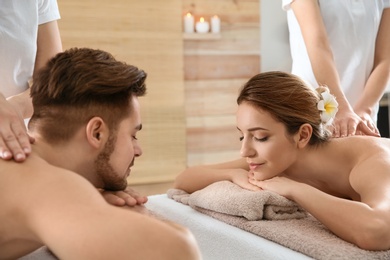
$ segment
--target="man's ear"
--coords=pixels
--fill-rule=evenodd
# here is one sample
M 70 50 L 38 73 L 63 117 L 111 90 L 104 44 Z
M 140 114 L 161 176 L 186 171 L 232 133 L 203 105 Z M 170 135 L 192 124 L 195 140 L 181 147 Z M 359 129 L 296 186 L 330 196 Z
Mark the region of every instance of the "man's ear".
M 304 123 L 306 124 L 301 125 L 297 134 L 296 135 L 297 148 L 303 148 L 307 145 L 311 138 L 313 129 L 312 130 L 312 126 L 310 124 Z
M 104 145 L 109 134 L 109 131 L 107 126 L 101 117 L 93 117 L 93 118 L 89 120 L 86 126 L 86 137 L 89 144 L 93 147 L 97 149 L 98 149 Z

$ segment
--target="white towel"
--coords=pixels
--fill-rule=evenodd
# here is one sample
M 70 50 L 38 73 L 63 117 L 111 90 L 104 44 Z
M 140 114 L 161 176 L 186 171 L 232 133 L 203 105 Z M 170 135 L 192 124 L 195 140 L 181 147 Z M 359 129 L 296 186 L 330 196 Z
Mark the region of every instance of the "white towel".
M 390 260 L 390 250 L 382 251 L 371 251 L 360 249 L 355 245 L 345 241 L 335 235 L 315 218 L 309 214 L 305 218 L 280 220 L 276 221 L 260 220 L 252 221 L 245 218 L 243 213 L 236 213 L 233 215 L 212 210 L 199 207 L 193 207 L 198 211 L 226 223 L 257 235 L 314 258 L 322 260 L 348 259 L 359 260 L 375 259 L 386 260 Z M 169 190 L 167 193 L 168 197 L 185 204 L 190 204 L 192 194 L 188 194 L 181 190 Z M 219 202 L 221 199 L 211 196 L 207 198 L 207 205 L 213 205 Z M 246 211 L 255 204 L 239 206 Z M 225 184 L 205 187 L 208 189 L 215 187 L 218 189 Z M 221 194 L 228 197 L 233 201 L 235 197 L 231 194 Z M 242 202 L 249 201 L 240 196 L 238 196 Z M 232 205 L 238 205 L 231 200 Z M 206 193 L 210 194 L 210 190 L 206 190 Z
M 180 200 L 181 203 L 187 204 L 196 209 L 197 207 L 235 216 L 242 216 L 249 220 L 259 220 L 263 219 L 270 220 L 297 219 L 308 216 L 305 210 L 304 210 L 294 202 L 276 193 L 268 191 L 250 191 L 242 188 L 234 183 L 227 181 L 221 181 L 212 184 L 201 190 L 195 192 L 188 196 L 182 196 L 184 195 L 183 191 L 172 189 L 167 192 L 168 196 L 176 200 Z

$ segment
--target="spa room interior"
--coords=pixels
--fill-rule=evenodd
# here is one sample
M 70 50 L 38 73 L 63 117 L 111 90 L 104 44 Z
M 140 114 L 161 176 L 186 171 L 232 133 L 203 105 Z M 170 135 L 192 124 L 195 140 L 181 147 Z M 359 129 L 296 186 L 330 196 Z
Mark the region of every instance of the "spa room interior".
M 328 233 L 320 226 L 310 226 L 310 221 L 297 227 L 292 221 L 277 227 L 269 221 L 262 226 L 250 228 L 244 223 L 223 221 L 217 216 L 210 216 L 196 211 L 192 208 L 167 197 L 165 193 L 172 188 L 174 178 L 188 166 L 216 163 L 239 158 L 240 144 L 235 123 L 236 99 L 239 89 L 249 78 L 258 73 L 272 70 L 291 71 L 291 62 L 286 14 L 281 7 L 281 1 L 269 0 L 141 0 L 117 0 L 113 1 L 91 0 L 58 0 L 61 18 L 58 22 L 64 49 L 75 47 L 87 47 L 105 50 L 111 53 L 118 59 L 143 69 L 148 75 L 146 82 L 147 96 L 140 98 L 143 129 L 137 136 L 144 154 L 136 160 L 128 179 L 129 187 L 150 198 L 146 205 L 157 214 L 188 227 L 195 234 L 204 260 L 273 259 L 389 259 L 390 253 L 376 254 L 362 250 Z M 378 124 L 383 137 L 389 137 L 388 101 L 386 92 L 381 101 Z M 206 32 L 197 32 L 196 23 L 209 22 Z M 193 32 L 186 31 L 187 16 L 192 16 Z
M 59 24 L 64 49 L 72 47 L 88 47 L 102 49 L 110 52 L 117 58 L 139 67 L 147 72 L 147 96 L 141 99 L 143 125 L 144 129 L 138 135 L 145 154 L 136 160 L 129 183 L 142 194 L 149 195 L 164 193 L 170 188 L 174 179 L 185 167 L 202 164 L 216 163 L 237 158 L 240 146 L 235 125 L 236 96 L 243 83 L 252 76 L 260 72 L 272 70 L 291 71 L 291 63 L 286 15 L 281 6 L 281 1 L 267 0 L 220 0 L 216 1 L 200 0 L 166 0 L 163 4 L 154 0 L 136 1 L 130 0 L 102 1 L 82 0 L 58 0 L 61 17 Z M 185 33 L 185 16 L 189 13 L 193 16 L 194 24 L 202 18 L 210 24 L 209 33 L 197 33 L 194 27 L 194 33 Z M 385 94 L 379 111 L 378 127 L 384 137 L 389 137 L 389 128 L 387 94 Z M 211 19 L 217 15 L 220 21 L 218 33 L 212 33 Z
M 163 193 L 171 186 L 174 179 L 185 167 L 199 164 L 210 163 L 236 158 L 239 154 L 239 143 L 235 126 L 235 99 L 239 88 L 248 78 L 261 71 L 261 54 L 260 27 L 261 5 L 259 0 L 220 0 L 216 1 L 200 0 L 195 1 L 169 0 L 162 2 L 151 0 L 140 1 L 126 0 L 107 1 L 75 0 L 58 0 L 61 17 L 59 25 L 64 50 L 76 46 L 102 49 L 111 53 L 117 58 L 145 70 L 148 75 L 146 82 L 148 90 L 146 96 L 140 99 L 143 128 L 138 137 L 143 150 L 143 156 L 137 158 L 128 183 L 142 194 L 149 195 Z M 220 32 L 214 33 L 199 33 L 184 33 L 184 18 L 187 13 L 191 13 L 196 23 L 202 17 L 208 22 L 214 15 L 220 18 Z M 287 61 L 289 56 L 288 51 L 285 56 Z

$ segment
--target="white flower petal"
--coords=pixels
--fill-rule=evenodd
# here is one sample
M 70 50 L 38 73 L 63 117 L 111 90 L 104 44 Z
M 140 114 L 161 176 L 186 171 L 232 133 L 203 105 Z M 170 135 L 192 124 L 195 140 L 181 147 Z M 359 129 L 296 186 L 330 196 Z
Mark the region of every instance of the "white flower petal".
M 322 122 L 326 124 L 330 123 L 335 116 L 338 110 L 338 104 L 334 96 L 330 93 L 329 89 L 325 89 L 321 94 L 322 99 L 318 102 L 317 107 L 319 111 L 321 111 L 320 115 L 321 117 Z
M 323 99 L 325 102 L 326 103 L 331 102 L 332 98 L 333 99 L 335 98 L 328 92 L 324 92 L 320 95 L 322 95 Z
M 324 100 L 320 100 L 317 104 L 317 106 L 318 110 L 323 111 L 325 111 L 325 105 Z
M 331 118 L 331 117 L 328 113 L 322 112 L 321 115 L 321 119 L 323 123 L 327 123 Z

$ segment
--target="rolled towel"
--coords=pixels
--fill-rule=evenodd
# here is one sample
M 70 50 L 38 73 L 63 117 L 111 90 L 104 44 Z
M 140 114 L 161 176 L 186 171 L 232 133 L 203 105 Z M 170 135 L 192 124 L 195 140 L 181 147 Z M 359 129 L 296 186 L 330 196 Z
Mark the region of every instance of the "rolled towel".
M 182 190 L 178 189 L 172 189 L 174 188 L 167 190 L 167 194 L 168 198 L 172 199 L 183 204 L 188 205 L 188 202 L 190 194 Z
M 184 204 L 188 204 L 195 209 L 200 208 L 235 216 L 240 216 L 252 221 L 265 219 L 266 220 L 274 220 L 297 219 L 307 217 L 307 212 L 294 202 L 274 192 L 262 190 L 263 191 L 251 191 L 244 189 L 237 185 L 229 181 L 220 181 L 210 185 L 201 190 L 195 192 L 186 197 L 182 190 L 173 189 L 167 192 L 169 197 Z

